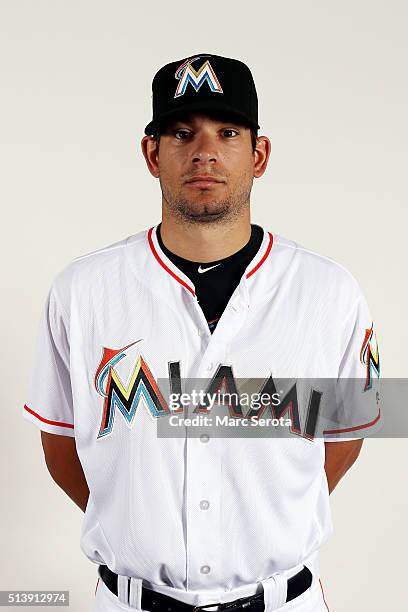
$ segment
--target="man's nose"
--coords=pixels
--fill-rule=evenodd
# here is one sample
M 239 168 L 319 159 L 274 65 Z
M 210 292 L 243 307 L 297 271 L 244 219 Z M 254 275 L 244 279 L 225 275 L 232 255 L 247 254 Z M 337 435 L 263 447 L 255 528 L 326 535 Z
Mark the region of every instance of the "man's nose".
M 216 139 L 208 134 L 203 133 L 201 134 L 197 134 L 194 140 L 194 145 L 192 151 L 192 161 L 196 163 L 199 162 L 216 162 L 219 157 L 219 153 L 217 148 Z

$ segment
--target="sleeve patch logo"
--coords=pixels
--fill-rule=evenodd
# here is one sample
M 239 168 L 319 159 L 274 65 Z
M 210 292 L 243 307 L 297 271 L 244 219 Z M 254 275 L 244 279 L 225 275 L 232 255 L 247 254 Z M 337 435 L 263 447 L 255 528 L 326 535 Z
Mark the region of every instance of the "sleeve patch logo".
M 366 378 L 364 390 L 365 391 L 372 388 L 372 376 L 373 372 L 379 379 L 380 375 L 380 362 L 377 338 L 373 328 L 374 326 L 372 322 L 371 328 L 365 330 L 365 337 L 360 352 L 360 362 L 366 369 Z

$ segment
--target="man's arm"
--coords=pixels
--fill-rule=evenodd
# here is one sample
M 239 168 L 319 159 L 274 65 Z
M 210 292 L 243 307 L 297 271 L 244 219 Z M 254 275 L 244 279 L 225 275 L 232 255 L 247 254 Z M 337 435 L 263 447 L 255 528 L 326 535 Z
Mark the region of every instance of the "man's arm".
M 324 466 L 329 488 L 329 493 L 331 493 L 340 480 L 356 460 L 360 452 L 363 441 L 363 439 L 354 440 L 350 439 L 350 440 L 339 442 L 325 442 L 325 464 Z
M 86 507 L 89 495 L 89 490 L 81 464 L 76 450 L 75 439 L 74 437 L 53 434 L 45 432 L 41 430 L 41 439 L 46 463 L 49 471 L 53 479 L 78 506 L 85 512 Z

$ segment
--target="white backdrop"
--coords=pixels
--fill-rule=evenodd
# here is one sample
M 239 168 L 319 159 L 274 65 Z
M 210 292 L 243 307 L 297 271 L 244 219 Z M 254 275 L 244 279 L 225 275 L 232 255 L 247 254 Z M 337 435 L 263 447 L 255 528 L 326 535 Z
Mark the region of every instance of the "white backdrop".
M 270 136 L 273 149 L 267 173 L 253 184 L 252 221 L 344 264 L 360 282 L 377 325 L 383 377 L 407 376 L 406 273 L 407 181 L 407 5 L 403 0 L 281 1 L 262 0 L 244 4 L 228 1 L 146 3 L 106 0 L 0 0 L 0 61 L 1 75 L 0 118 L 2 299 L 1 304 L 3 425 L 0 448 L 2 497 L 1 511 L 0 589 L 68 589 L 73 612 L 92 610 L 97 568 L 79 550 L 79 532 L 83 514 L 51 480 L 44 462 L 39 431 L 20 417 L 33 357 L 35 332 L 45 297 L 54 275 L 74 257 L 90 252 L 157 223 L 160 219 L 160 186 L 147 171 L 139 148 L 144 127 L 151 118 L 151 79 L 161 65 L 195 53 L 215 53 L 241 59 L 251 67 L 258 91 L 261 133 Z M 331 495 L 335 533 L 321 552 L 322 583 L 331 612 L 401 610 L 406 600 L 407 441 L 401 440 L 366 440 L 358 461 Z

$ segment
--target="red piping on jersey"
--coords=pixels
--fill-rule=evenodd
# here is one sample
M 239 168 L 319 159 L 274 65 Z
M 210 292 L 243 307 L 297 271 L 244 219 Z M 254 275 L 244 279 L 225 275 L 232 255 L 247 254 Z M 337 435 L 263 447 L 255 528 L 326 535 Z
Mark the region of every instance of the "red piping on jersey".
M 40 420 L 45 423 L 62 427 L 70 428 L 74 428 L 74 424 L 60 422 L 49 420 L 41 416 L 35 412 L 26 405 L 24 405 L 24 409 L 28 411 L 28 412 L 36 417 Z
M 153 254 L 156 259 L 161 266 L 174 278 L 191 292 L 194 297 L 196 296 L 194 290 L 170 269 L 162 260 L 156 250 L 152 238 L 152 234 L 154 227 L 151 227 L 148 231 L 148 241 Z M 246 274 L 246 278 L 248 278 L 259 269 L 259 268 L 264 262 L 268 256 L 271 250 L 273 243 L 273 238 L 272 234 L 268 231 L 269 241 L 266 251 L 261 259 L 255 267 Z
M 379 408 L 378 414 L 375 419 L 374 419 L 368 423 L 352 427 L 344 428 L 340 429 L 326 430 L 323 431 L 323 434 L 341 433 L 353 431 L 369 427 L 375 424 L 379 420 L 380 416 L 380 410 Z
M 196 295 L 193 289 L 179 277 L 162 261 L 155 248 L 151 237 L 153 229 L 153 227 L 151 227 L 148 232 L 148 239 L 150 247 L 156 259 L 163 268 L 173 277 L 181 284 L 189 290 L 195 298 Z
M 273 238 L 272 234 L 268 231 L 269 239 L 269 243 L 265 253 L 261 260 L 258 263 L 251 271 L 246 274 L 246 278 L 249 278 L 253 273 L 257 271 L 257 270 L 264 262 L 268 256 L 271 250 L 273 243 Z
M 319 579 L 320 587 L 322 592 L 323 600 L 325 604 L 327 611 L 330 612 L 329 609 L 329 608 L 325 599 L 324 593 L 321 580 L 320 581 L 320 577 Z

